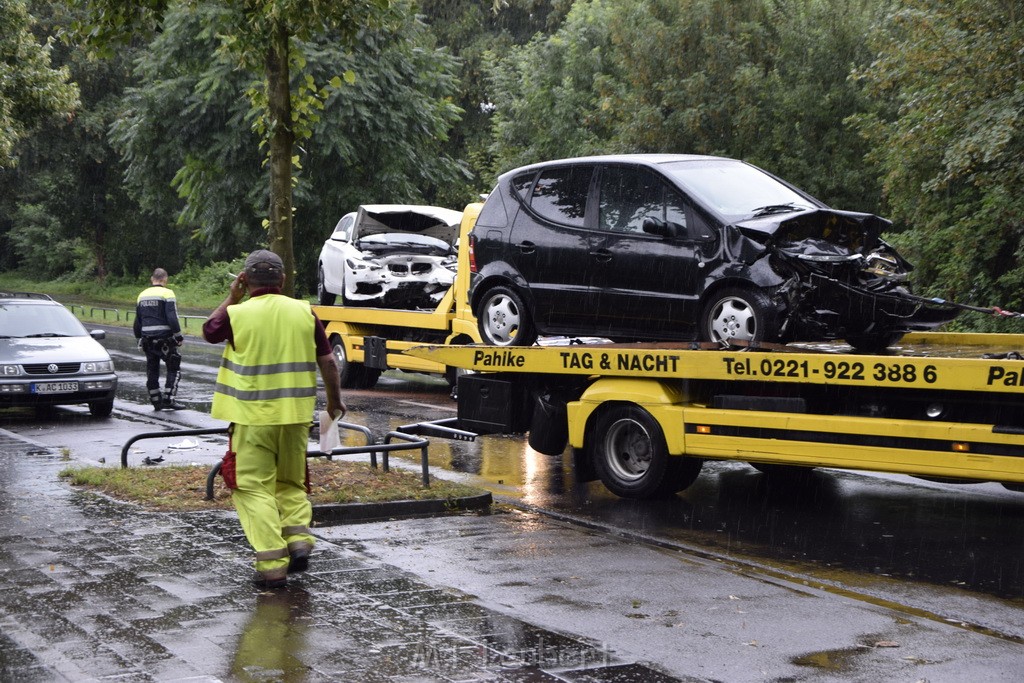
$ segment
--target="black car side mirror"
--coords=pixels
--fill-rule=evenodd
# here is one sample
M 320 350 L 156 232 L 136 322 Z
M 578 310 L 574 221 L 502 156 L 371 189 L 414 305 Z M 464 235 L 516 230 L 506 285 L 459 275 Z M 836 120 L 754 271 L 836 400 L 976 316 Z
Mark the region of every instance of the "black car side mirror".
M 642 225 L 643 232 L 650 234 L 658 235 L 666 238 L 673 239 L 678 237 L 678 227 L 675 223 L 670 223 L 658 218 L 649 216 L 644 218 Z

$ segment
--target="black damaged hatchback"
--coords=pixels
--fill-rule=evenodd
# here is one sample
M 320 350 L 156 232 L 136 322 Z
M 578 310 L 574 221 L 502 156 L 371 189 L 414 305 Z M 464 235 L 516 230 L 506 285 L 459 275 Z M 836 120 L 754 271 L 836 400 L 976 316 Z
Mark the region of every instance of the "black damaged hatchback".
M 540 335 L 597 336 L 619 341 L 694 340 L 718 343 L 844 340 L 859 351 L 877 352 L 896 342 L 907 332 L 932 329 L 955 318 L 958 309 L 912 295 L 907 278 L 912 266 L 879 236 L 891 222 L 870 214 L 835 210 L 788 183 L 746 162 L 720 157 L 664 154 L 585 157 L 534 164 L 503 174 L 488 197 L 471 234 L 471 302 L 483 341 L 493 345 L 532 345 Z

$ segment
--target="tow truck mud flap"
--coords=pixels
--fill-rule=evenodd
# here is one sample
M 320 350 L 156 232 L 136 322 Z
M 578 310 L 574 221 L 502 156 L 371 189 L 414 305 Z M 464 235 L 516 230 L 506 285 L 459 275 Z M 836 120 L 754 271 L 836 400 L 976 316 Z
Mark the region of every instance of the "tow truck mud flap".
M 384 371 L 388 370 L 387 358 L 386 339 L 382 337 L 370 336 L 363 337 L 364 353 L 364 366 L 368 368 Z
M 568 399 L 553 392 L 545 391 L 536 393 L 533 398 L 533 412 L 531 417 L 528 441 L 531 448 L 540 453 L 553 456 L 559 455 L 564 451 L 568 441 L 568 427 L 566 403 Z
M 522 382 L 515 382 L 489 375 L 463 375 L 458 378 L 458 418 L 459 428 L 481 434 L 521 434 L 526 432 L 530 421 L 530 406 L 528 400 L 528 393 Z

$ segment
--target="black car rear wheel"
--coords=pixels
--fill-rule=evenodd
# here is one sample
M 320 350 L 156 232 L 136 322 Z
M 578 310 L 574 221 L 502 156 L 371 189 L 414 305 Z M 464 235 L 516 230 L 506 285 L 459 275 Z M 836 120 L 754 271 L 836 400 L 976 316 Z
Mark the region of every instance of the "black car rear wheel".
M 778 337 L 779 316 L 777 308 L 767 293 L 758 289 L 729 288 L 720 291 L 708 300 L 703 310 L 700 327 L 700 337 L 702 341 L 720 342 L 726 344 L 736 341 L 750 342 L 755 341 L 776 342 Z
M 538 339 L 530 312 L 520 297 L 513 289 L 503 286 L 498 286 L 484 293 L 477 317 L 480 336 L 485 343 L 496 346 L 530 346 Z

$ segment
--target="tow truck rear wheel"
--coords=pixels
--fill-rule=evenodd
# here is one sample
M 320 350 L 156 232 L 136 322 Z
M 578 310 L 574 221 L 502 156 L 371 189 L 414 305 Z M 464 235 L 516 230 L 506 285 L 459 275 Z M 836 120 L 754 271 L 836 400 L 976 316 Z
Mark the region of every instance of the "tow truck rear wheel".
M 619 405 L 604 409 L 597 417 L 593 433 L 595 439 L 593 451 L 595 471 L 606 487 L 621 498 L 648 498 L 669 495 L 686 488 L 695 481 L 700 472 L 702 461 L 696 458 L 669 455 L 661 426 L 647 411 L 637 406 Z
M 344 343 L 339 335 L 333 335 L 330 340 L 339 371 L 340 384 L 342 388 L 368 388 L 367 386 L 363 386 L 366 380 L 364 376 L 366 369 L 362 364 L 348 361 Z M 373 383 L 376 382 L 377 377 L 373 377 Z M 379 377 L 379 370 L 377 374 Z

